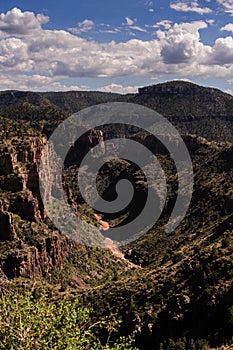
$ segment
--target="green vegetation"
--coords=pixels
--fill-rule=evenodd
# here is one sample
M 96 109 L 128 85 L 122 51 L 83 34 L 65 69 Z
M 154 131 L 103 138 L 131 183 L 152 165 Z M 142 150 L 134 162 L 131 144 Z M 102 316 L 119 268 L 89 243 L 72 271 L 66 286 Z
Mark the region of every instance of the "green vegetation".
M 0 114 L 3 116 L 24 121 L 49 136 L 56 126 L 69 115 L 96 104 L 111 102 L 127 102 L 140 104 L 153 109 L 165 116 L 176 126 L 181 133 L 190 133 L 205 137 L 210 140 L 217 141 L 229 141 L 233 142 L 233 131 L 232 120 L 233 100 L 232 96 L 216 89 L 203 87 L 184 81 L 175 81 L 140 89 L 140 93 L 136 94 L 121 95 L 109 93 L 84 91 L 56 92 L 48 92 L 42 93 L 14 91 L 8 91 L 0 93 Z
M 0 94 L 0 113 L 10 118 L 0 118 L 1 149 L 0 154 L 0 209 L 6 215 L 0 234 L 8 227 L 9 238 L 0 242 L 0 349 L 112 349 L 169 350 L 202 350 L 232 348 L 233 338 L 233 244 L 233 146 L 232 97 L 217 90 L 199 87 L 189 83 L 173 82 L 142 90 L 137 94 L 123 96 L 96 92 L 36 93 L 9 91 Z M 108 249 L 86 247 L 63 236 L 44 213 L 37 186 L 38 161 L 34 155 L 38 155 L 45 140 L 40 132 L 33 130 L 32 126 L 49 135 L 60 121 L 72 113 L 93 104 L 110 101 L 125 101 L 143 104 L 155 109 L 168 117 L 184 134 L 184 139 L 192 157 L 194 170 L 194 188 L 192 201 L 185 218 L 174 232 L 166 234 L 165 226 L 176 199 L 177 187 L 177 175 L 173 160 L 164 152 L 158 155 L 158 159 L 166 175 L 168 195 L 164 210 L 158 222 L 149 232 L 136 241 L 123 247 L 122 251 L 129 261 L 115 255 Z M 127 178 L 132 181 L 137 195 L 127 209 L 116 215 L 104 215 L 103 219 L 114 226 L 133 218 L 143 203 L 147 189 L 146 180 L 138 168 L 126 160 L 107 162 L 98 174 L 97 186 L 101 195 L 110 201 L 115 198 L 115 185 L 120 178 Z M 75 212 L 86 222 L 99 226 L 93 210 L 84 201 L 80 193 L 77 181 L 78 168 L 74 164 L 66 166 L 63 176 L 64 189 Z M 156 145 L 145 133 L 132 130 L 133 136 L 155 149 Z M 58 216 L 63 220 L 62 207 L 57 203 Z M 194 135 L 190 136 L 187 132 L 207 137 L 211 142 Z M 84 174 L 88 184 L 91 168 Z M 149 175 L 154 170 L 147 164 Z M 108 128 L 109 135 L 114 131 Z
M 122 322 L 116 319 L 114 315 L 110 315 L 94 322 L 91 318 L 91 310 L 81 306 L 77 299 L 74 300 L 63 297 L 57 300 L 53 300 L 44 293 L 37 295 L 30 293 L 24 295 L 9 294 L 5 295 L 0 298 L 0 348 L 3 350 L 16 350 L 20 349 L 25 350 L 53 350 L 57 349 L 62 350 L 79 350 L 95 349 L 132 350 L 137 349 L 133 346 L 134 340 L 134 335 L 115 339 L 117 330 Z M 100 332 L 105 334 L 101 343 L 98 336 Z

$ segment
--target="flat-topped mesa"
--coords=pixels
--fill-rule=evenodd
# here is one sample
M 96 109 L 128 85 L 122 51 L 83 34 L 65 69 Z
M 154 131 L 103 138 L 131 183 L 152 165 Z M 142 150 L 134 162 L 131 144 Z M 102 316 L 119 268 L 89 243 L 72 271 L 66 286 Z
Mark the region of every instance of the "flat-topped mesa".
M 172 95 L 180 94 L 185 95 L 192 95 L 200 93 L 200 90 L 204 89 L 209 91 L 209 92 L 213 91 L 217 91 L 217 89 L 212 88 L 208 88 L 202 87 L 192 83 L 186 81 L 182 81 L 178 80 L 179 81 L 174 81 L 158 84 L 145 87 L 141 88 L 138 89 L 139 94 L 162 94 L 167 95 L 171 94 Z

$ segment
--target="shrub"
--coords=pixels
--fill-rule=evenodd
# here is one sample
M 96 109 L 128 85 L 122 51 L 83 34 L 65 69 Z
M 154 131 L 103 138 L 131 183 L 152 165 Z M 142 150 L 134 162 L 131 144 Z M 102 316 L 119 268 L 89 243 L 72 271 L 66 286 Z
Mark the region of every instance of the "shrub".
M 115 320 L 113 316 L 95 322 L 91 321 L 90 314 L 90 310 L 81 306 L 77 300 L 71 300 L 66 297 L 61 298 L 57 301 L 51 300 L 44 294 L 35 299 L 32 294 L 20 295 L 7 294 L 0 299 L 0 347 L 2 350 L 6 349 L 17 350 L 39 349 L 48 350 L 59 350 L 110 349 L 121 350 L 126 349 L 130 350 L 135 349 L 132 345 L 134 341 L 133 336 L 119 338 L 114 344 L 111 344 L 111 336 L 119 327 L 120 322 Z M 108 334 L 106 343 L 103 346 L 96 335 L 95 329 L 99 332 L 103 330 Z

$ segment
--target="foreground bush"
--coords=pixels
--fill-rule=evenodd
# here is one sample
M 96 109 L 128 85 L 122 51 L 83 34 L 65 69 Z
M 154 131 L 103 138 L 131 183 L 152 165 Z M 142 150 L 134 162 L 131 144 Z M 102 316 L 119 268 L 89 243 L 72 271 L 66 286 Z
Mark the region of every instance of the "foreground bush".
M 56 301 L 51 301 L 45 294 L 36 299 L 31 294 L 23 295 L 17 295 L 9 294 L 1 297 L 0 302 L 0 349 L 15 350 L 26 350 L 30 349 L 35 350 L 39 349 L 48 350 L 71 350 L 98 349 L 131 350 L 135 349 L 132 345 L 134 341 L 133 337 L 122 337 L 113 343 L 111 335 L 115 334 L 120 325 L 120 321 L 116 321 L 113 316 L 92 323 L 90 317 L 90 310 L 80 306 L 77 300 L 70 300 L 66 298 L 62 298 Z M 95 334 L 104 331 L 107 335 L 107 339 L 103 345 Z

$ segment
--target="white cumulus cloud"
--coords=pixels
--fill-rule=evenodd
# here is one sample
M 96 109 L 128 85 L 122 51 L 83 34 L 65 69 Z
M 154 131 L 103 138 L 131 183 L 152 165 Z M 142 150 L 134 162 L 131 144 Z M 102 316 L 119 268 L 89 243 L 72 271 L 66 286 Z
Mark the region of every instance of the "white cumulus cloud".
M 138 92 L 138 89 L 142 86 L 124 86 L 120 84 L 118 84 L 112 83 L 112 84 L 101 87 L 97 89 L 98 91 L 105 92 L 118 93 L 125 94 L 130 93 L 134 93 Z
M 170 7 L 175 10 L 177 11 L 188 12 L 195 12 L 201 15 L 211 13 L 212 11 L 210 8 L 206 7 L 200 7 L 197 0 L 192 1 L 186 0 L 178 0 L 178 1 L 171 3 Z
M 210 62 L 212 62 L 215 64 L 223 65 L 224 64 L 232 64 L 233 66 L 233 37 L 229 37 L 231 36 L 224 38 L 218 38 L 215 42 L 212 52 L 212 54 L 210 58 Z
M 14 30 L 16 34 L 0 37 L 0 74 L 4 75 L 7 88 L 17 88 L 17 80 L 20 87 L 39 89 L 55 89 L 69 89 L 63 81 L 68 78 L 107 78 L 140 76 L 164 78 L 173 76 L 180 77 L 199 77 L 203 79 L 211 77 L 226 79 L 233 76 L 233 38 L 229 36 L 225 38 L 218 37 L 213 45 L 208 45 L 202 42 L 199 31 L 208 28 L 208 23 L 204 21 L 196 21 L 188 23 L 173 23 L 166 21 L 155 23 L 157 36 L 148 40 L 132 39 L 125 42 L 114 42 L 100 43 L 93 40 L 88 40 L 64 30 L 46 30 L 40 27 L 44 19 L 38 19 L 38 14 L 12 11 L 14 20 L 10 22 L 8 16 L 8 23 L 12 23 L 12 29 L 8 28 L 8 33 Z M 17 33 L 15 13 L 19 14 L 19 22 L 25 15 L 37 22 L 32 35 L 22 35 L 22 31 Z M 134 87 L 121 86 L 116 84 L 101 88 L 122 92 L 134 92 Z M 2 21 L 7 22 L 2 15 Z M 75 85 L 72 89 L 79 89 Z M 111 27 L 105 28 L 112 31 Z
M 34 13 L 26 11 L 27 12 L 22 12 L 21 10 L 17 8 L 13 8 L 12 10 L 7 12 L 6 14 L 2 13 L 0 15 L 0 31 L 8 35 L 27 35 L 31 34 L 36 30 L 37 30 L 41 29 L 41 25 L 46 23 L 49 21 L 49 17 L 42 14 L 35 15 Z
M 209 49 L 200 42 L 200 38 L 199 31 L 201 29 L 207 28 L 208 25 L 203 21 L 196 21 L 196 22 L 176 24 L 166 32 L 158 31 L 157 33 L 160 38 L 162 44 L 161 51 L 161 55 L 163 59 L 166 64 L 172 64 L 187 63 L 194 60 L 199 60 L 206 56 L 207 52 Z
M 229 89 L 225 90 L 225 92 L 231 95 L 233 95 L 233 90 L 228 88 Z

